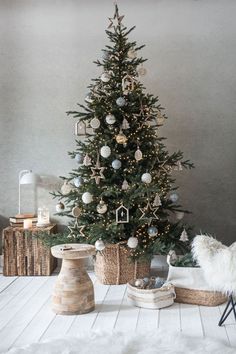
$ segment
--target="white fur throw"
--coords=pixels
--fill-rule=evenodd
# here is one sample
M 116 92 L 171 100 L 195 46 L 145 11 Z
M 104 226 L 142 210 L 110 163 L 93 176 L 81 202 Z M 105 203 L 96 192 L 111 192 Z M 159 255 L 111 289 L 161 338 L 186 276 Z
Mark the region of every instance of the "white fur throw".
M 205 278 L 213 290 L 220 291 L 227 294 L 232 294 L 236 295 L 236 242 L 229 247 L 226 246 L 212 237 L 204 235 L 199 235 L 194 238 L 192 245 L 192 249 L 193 255 L 202 269 L 203 269 Z

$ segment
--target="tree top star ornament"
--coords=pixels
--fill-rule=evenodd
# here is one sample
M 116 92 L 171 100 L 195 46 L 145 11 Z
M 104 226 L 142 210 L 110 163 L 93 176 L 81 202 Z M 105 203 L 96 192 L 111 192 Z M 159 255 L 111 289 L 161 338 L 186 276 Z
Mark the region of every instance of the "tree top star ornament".
M 122 21 L 124 17 L 124 15 L 120 16 L 119 13 L 118 7 L 116 3 L 115 6 L 115 12 L 113 17 L 111 18 L 109 17 L 110 24 L 108 25 L 108 29 L 114 28 L 115 29 L 119 26 L 123 26 Z

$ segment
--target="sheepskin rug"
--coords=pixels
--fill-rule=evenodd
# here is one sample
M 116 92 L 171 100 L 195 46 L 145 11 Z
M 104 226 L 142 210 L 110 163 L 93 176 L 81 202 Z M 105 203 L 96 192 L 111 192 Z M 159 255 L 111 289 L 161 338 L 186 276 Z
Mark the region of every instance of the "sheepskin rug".
M 200 266 L 203 270 L 205 278 L 209 285 L 213 290 L 220 291 L 226 293 L 232 293 L 236 296 L 236 241 L 231 246 L 227 247 L 217 240 L 210 236 L 202 235 L 197 235 L 194 239 L 192 245 L 192 250 L 194 257 L 197 261 Z
M 115 332 L 111 333 L 101 332 L 90 332 L 73 338 L 67 337 L 61 339 L 53 340 L 42 343 L 38 343 L 32 344 L 23 348 L 13 348 L 6 353 L 11 354 L 158 354 L 191 354 L 235 354 L 236 350 L 227 346 L 216 340 L 184 336 L 179 333 L 172 333 L 165 331 L 157 330 L 149 333 L 127 333 Z

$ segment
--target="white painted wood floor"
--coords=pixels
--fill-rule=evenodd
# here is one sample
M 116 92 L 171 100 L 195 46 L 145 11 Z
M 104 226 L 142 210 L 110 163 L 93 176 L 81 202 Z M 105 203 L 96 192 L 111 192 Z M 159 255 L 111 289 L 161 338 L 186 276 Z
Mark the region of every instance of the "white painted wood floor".
M 126 285 L 112 286 L 101 285 L 96 282 L 94 275 L 90 273 L 91 277 L 94 281 L 96 305 L 95 311 L 88 314 L 77 316 L 65 316 L 55 315 L 51 310 L 50 306 L 52 289 L 56 275 L 49 277 L 4 277 L 0 274 L 0 352 L 4 352 L 13 346 L 22 346 L 33 342 L 42 341 L 54 337 L 73 336 L 85 330 L 94 329 L 129 331 L 136 331 L 143 332 L 159 328 L 169 330 L 180 331 L 187 335 L 198 337 L 212 337 L 236 348 L 236 324 L 232 315 L 227 321 L 226 326 L 218 327 L 217 323 L 224 307 L 207 307 L 175 303 L 172 307 L 159 310 L 140 309 L 129 305 L 126 299 Z

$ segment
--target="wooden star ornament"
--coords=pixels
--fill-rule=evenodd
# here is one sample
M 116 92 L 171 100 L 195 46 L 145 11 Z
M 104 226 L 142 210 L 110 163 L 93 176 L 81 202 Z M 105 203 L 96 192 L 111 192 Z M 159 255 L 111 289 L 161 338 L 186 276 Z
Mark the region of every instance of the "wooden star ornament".
M 108 27 L 108 29 L 115 28 L 122 25 L 122 23 L 121 23 L 124 17 L 124 15 L 120 16 L 119 13 L 117 3 L 115 6 L 115 12 L 113 18 L 109 18 L 110 23 Z
M 147 205 L 143 208 L 139 208 L 142 214 L 139 219 L 144 219 L 148 220 L 148 224 L 150 225 L 151 224 L 153 219 L 157 220 L 159 219 L 156 213 L 158 209 L 159 208 L 153 207 L 152 207 L 149 201 L 148 201 Z
M 92 174 L 91 179 L 93 179 L 93 177 L 97 185 L 98 184 L 99 184 L 101 179 L 105 179 L 105 177 L 103 173 L 105 169 L 105 167 L 101 167 L 100 165 L 99 156 L 98 154 L 97 161 L 94 167 L 91 167 Z

